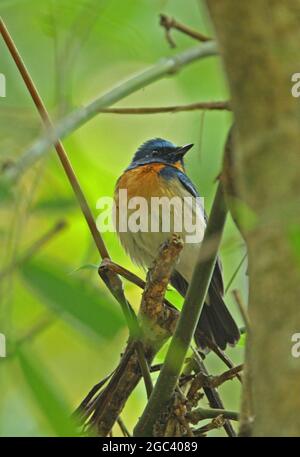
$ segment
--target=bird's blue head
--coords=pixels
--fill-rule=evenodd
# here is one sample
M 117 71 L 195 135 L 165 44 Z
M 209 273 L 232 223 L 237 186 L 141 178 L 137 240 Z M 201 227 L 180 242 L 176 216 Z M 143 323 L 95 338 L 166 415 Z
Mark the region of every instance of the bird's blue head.
M 136 166 L 143 165 L 149 163 L 156 163 L 158 162 L 173 165 L 179 162 L 183 165 L 183 158 L 185 154 L 194 144 L 188 144 L 184 146 L 177 146 L 169 141 L 160 138 L 156 138 L 147 141 L 140 146 L 136 152 L 131 163 L 131 167 Z

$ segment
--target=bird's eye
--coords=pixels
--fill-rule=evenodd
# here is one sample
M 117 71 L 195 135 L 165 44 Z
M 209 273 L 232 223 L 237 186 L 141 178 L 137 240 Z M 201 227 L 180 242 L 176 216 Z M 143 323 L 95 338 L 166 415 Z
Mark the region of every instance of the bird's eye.
M 152 153 L 153 156 L 157 156 L 159 153 L 159 151 L 157 150 L 153 150 Z

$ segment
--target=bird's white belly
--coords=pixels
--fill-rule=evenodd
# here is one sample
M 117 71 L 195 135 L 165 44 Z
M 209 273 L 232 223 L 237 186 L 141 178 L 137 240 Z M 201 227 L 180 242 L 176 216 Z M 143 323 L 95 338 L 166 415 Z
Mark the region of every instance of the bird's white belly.
M 190 217 L 197 218 L 198 225 L 197 242 L 191 242 L 189 237 L 191 233 L 187 232 L 183 221 L 182 223 L 181 230 L 176 230 L 178 227 L 175 222 L 179 217 L 183 217 L 179 208 L 174 207 L 170 216 L 170 225 L 168 231 L 162 231 L 160 225 L 160 231 L 156 232 L 152 231 L 149 223 L 149 231 L 141 231 L 133 232 L 129 230 L 128 231 L 119 233 L 120 240 L 123 246 L 135 263 L 145 268 L 149 268 L 157 255 L 160 247 L 162 243 L 170 238 L 174 232 L 179 234 L 183 240 L 184 246 L 175 269 L 189 282 L 197 259 L 199 249 L 204 235 L 205 227 L 204 217 L 199 214 L 196 215 L 193 205 L 187 207 L 186 212 L 191 212 Z M 148 208 L 148 221 L 152 215 L 155 227 L 155 214 Z

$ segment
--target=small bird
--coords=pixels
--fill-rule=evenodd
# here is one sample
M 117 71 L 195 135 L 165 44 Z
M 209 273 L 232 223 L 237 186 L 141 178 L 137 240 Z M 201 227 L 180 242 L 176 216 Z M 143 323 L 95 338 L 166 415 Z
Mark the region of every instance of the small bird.
M 195 200 L 199 195 L 194 185 L 185 173 L 184 162 L 184 156 L 193 144 L 178 147 L 169 141 L 159 138 L 147 141 L 138 148 L 130 164 L 118 180 L 116 186 L 114 196 L 117 216 L 116 227 L 122 245 L 133 261 L 144 268 L 149 268 L 155 258 L 162 243 L 169 238 L 174 231 L 171 223 L 169 231 L 119 230 L 119 220 L 121 216 L 120 191 L 126 191 L 128 200 L 137 197 L 141 197 L 150 203 L 147 207 L 145 216 L 151 217 L 151 207 L 150 200 L 154 197 L 166 197 L 170 198 L 179 197 L 182 201 L 186 196 Z M 239 339 L 239 330 L 223 300 L 224 290 L 221 263 L 219 257 L 216 263 L 206 299 L 195 333 L 195 340 L 198 346 L 204 350 L 207 349 L 207 338 L 214 342 L 221 350 L 225 349 L 227 344 L 234 345 Z M 199 211 L 195 211 L 196 205 L 188 205 L 189 216 L 197 222 L 201 232 L 201 236 L 197 243 L 185 243 L 178 262 L 170 279 L 172 286 L 184 297 L 187 291 L 197 259 L 198 253 L 207 223 L 207 218 L 202 204 Z M 176 205 L 170 210 L 173 216 L 180 217 L 179 210 Z M 183 226 L 180 235 L 185 242 L 187 232 Z M 128 211 L 127 218 L 131 216 L 133 209 Z M 159 214 L 159 218 L 165 217 L 163 214 Z M 159 225 L 161 229 L 161 219 Z

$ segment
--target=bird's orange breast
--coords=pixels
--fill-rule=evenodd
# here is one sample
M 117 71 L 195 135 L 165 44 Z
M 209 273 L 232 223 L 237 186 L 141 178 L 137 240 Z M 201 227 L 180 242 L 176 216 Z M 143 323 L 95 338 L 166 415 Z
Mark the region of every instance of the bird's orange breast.
M 166 165 L 159 163 L 151 163 L 126 171 L 118 180 L 116 187 L 115 199 L 117 200 L 117 193 L 119 189 L 126 189 L 128 198 L 139 196 L 147 199 L 154 196 L 160 197 L 170 194 L 169 190 L 165 183 L 164 179 L 160 176 L 160 172 Z M 172 165 L 181 171 L 184 171 L 181 162 Z
M 120 189 L 126 189 L 128 199 L 135 197 L 142 197 L 147 199 L 154 196 L 160 197 L 166 194 L 166 190 L 162 180 L 159 173 L 165 165 L 158 163 L 153 164 L 149 164 L 141 166 L 125 172 L 119 179 L 116 188 L 116 193 Z M 115 195 L 116 200 L 118 195 Z

